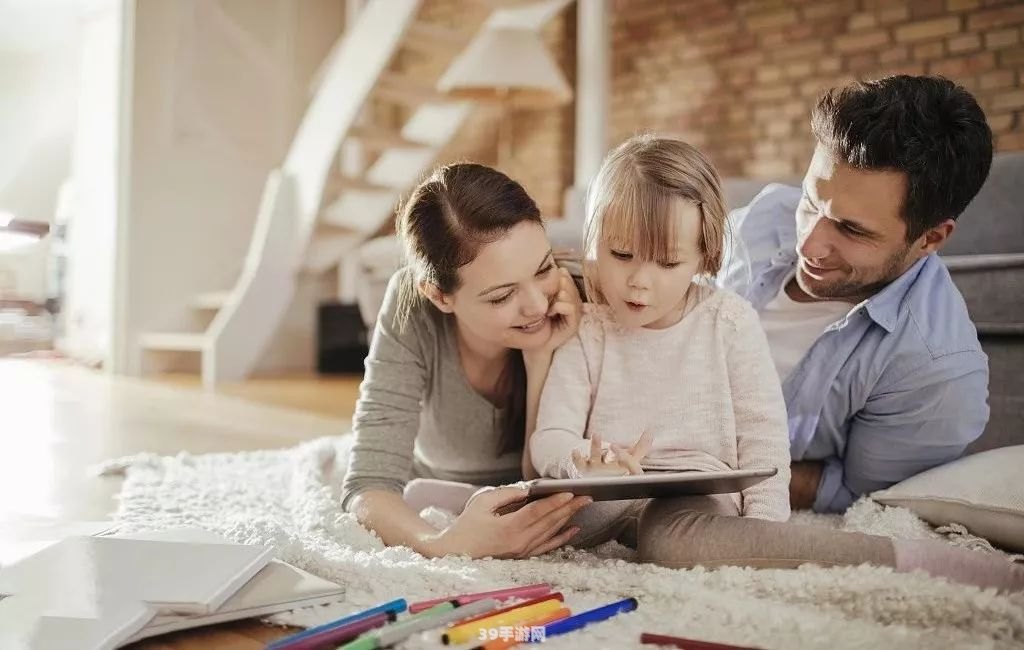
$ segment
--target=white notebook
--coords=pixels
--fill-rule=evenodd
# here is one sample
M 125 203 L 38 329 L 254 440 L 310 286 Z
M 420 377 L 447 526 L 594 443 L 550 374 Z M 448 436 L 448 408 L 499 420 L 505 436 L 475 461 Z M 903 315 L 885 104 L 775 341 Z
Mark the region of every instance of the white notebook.
M 71 521 L 40 517 L 19 516 L 11 522 L 5 522 L 0 533 L 0 571 L 5 566 L 39 551 L 63 539 L 74 536 L 96 536 L 111 531 L 116 525 L 109 521 Z
M 180 630 L 344 601 L 345 588 L 282 562 L 262 559 L 269 556 L 269 548 L 233 544 L 213 533 L 190 528 L 125 536 L 69 538 L 0 570 L 0 594 L 15 593 L 22 595 L 0 598 L 0 649 L 80 650 L 113 648 L 149 637 Z M 133 592 L 145 597 L 149 602 L 125 596 Z M 254 566 L 259 569 L 252 577 L 246 578 Z
M 69 611 L 65 606 L 63 615 L 48 614 L 49 604 L 34 602 L 30 599 L 17 597 L 5 597 L 0 600 L 0 648 L 7 650 L 111 650 L 126 643 L 128 639 L 153 618 L 154 610 L 140 601 L 105 604 L 99 609 L 91 607 L 87 610 Z
M 0 594 L 38 597 L 47 602 L 92 600 L 107 602 L 145 601 L 158 613 L 208 613 L 215 610 L 269 562 L 272 551 L 270 547 L 230 544 L 160 541 L 111 537 L 73 537 L 62 541 L 4 568 L 0 575 Z
M 208 614 L 180 615 L 158 615 L 130 638 L 129 642 L 176 631 L 248 618 L 267 616 L 296 609 L 337 603 L 344 600 L 345 590 L 334 583 L 322 579 L 283 562 L 273 560 L 216 611 Z
M 159 615 L 154 618 L 132 637 L 129 642 L 180 630 L 247 618 L 270 615 L 302 608 L 336 603 L 344 600 L 345 588 L 278 560 L 271 560 L 269 564 L 233 595 L 216 611 L 208 614 L 186 615 Z M 161 541 L 195 542 L 215 543 L 228 541 L 213 533 L 196 529 L 180 529 L 132 535 L 131 538 Z

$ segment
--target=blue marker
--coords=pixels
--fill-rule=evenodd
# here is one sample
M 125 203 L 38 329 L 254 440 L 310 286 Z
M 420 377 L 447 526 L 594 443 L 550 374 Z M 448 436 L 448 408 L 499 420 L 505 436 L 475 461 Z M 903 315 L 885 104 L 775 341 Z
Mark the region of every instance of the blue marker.
M 632 597 L 603 606 L 548 624 L 544 626 L 544 638 L 572 632 L 592 623 L 600 622 L 621 613 L 635 610 L 638 606 L 638 601 Z
M 406 599 L 396 599 L 371 608 L 303 631 L 277 640 L 267 645 L 265 650 L 284 650 L 290 645 L 314 635 L 346 625 L 358 620 L 381 613 L 390 613 L 397 614 L 405 611 L 407 607 Z

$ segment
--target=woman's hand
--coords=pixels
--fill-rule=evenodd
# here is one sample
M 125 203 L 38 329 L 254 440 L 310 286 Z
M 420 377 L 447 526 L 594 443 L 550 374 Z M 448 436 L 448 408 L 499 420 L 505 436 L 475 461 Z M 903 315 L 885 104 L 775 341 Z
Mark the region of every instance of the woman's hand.
M 621 476 L 633 474 L 644 474 L 640 463 L 650 451 L 652 446 L 652 435 L 645 431 L 634 445 L 628 448 L 613 443 L 610 450 L 603 450 L 600 436 L 596 433 L 592 435 L 590 453 L 586 458 L 577 450 L 572 451 L 572 460 L 578 472 L 583 476 Z
M 579 509 L 592 502 L 590 497 L 576 497 L 568 493 L 557 494 L 531 502 L 511 513 L 499 515 L 496 511 L 526 500 L 528 490 L 516 487 L 502 487 L 479 492 L 470 499 L 465 509 L 455 522 L 436 537 L 433 555 L 460 554 L 476 558 L 489 557 L 509 559 L 542 555 L 567 543 L 579 531 L 578 526 L 565 527 Z
M 559 280 L 559 287 L 549 308 L 547 314 L 550 320 L 552 332 L 547 342 L 539 348 L 524 352 L 524 358 L 528 366 L 533 359 L 543 359 L 549 362 L 555 350 L 577 333 L 583 309 L 583 302 L 569 271 L 563 268 L 558 268 Z

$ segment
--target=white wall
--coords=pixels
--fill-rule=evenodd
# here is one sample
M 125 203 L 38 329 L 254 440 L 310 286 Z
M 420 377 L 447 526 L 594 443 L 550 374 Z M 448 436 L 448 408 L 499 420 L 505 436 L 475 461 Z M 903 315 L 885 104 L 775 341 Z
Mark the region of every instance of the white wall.
M 0 156 L 0 209 L 23 219 L 49 222 L 54 216 L 56 191 L 69 173 L 70 136 L 75 114 L 77 41 L 73 30 L 63 30 L 63 39 L 51 40 L 31 37 L 32 27 L 38 21 L 25 13 L 5 11 L 0 30 L 0 140 L 3 144 Z M 0 294 L 13 298 L 42 302 L 48 297 L 47 256 L 48 244 L 44 242 L 8 251 L 0 250 Z
M 343 4 L 334 0 L 137 0 L 135 11 L 130 140 L 124 229 L 121 236 L 123 306 L 116 369 L 133 375 L 142 371 L 142 357 L 136 341 L 141 333 L 199 331 L 202 325 L 186 305 L 198 293 L 228 289 L 235 282 L 248 246 L 262 188 L 269 170 L 280 164 L 308 98 L 308 80 L 341 30 Z M 313 278 L 297 294 L 293 322 L 285 324 L 270 351 L 263 371 L 311 367 L 314 331 L 306 326 L 315 307 L 319 281 Z
M 77 65 L 77 42 L 72 35 L 70 42 L 48 49 L 29 51 L 4 51 L 0 42 L 0 140 L 3 144 L 3 153 L 0 157 L 0 208 L 13 212 L 21 218 L 46 221 L 52 217 L 54 206 L 54 192 L 67 174 L 69 139 L 75 116 Z
M 78 96 L 76 121 L 71 152 L 71 168 L 67 194 L 61 207 L 67 220 L 65 249 L 67 258 L 64 300 L 62 308 L 63 333 L 56 346 L 70 356 L 92 363 L 109 364 L 113 349 L 114 290 L 118 209 L 119 106 L 121 75 L 122 8 L 120 4 L 113 3 L 106 8 L 82 17 L 80 24 L 79 76 L 76 85 Z

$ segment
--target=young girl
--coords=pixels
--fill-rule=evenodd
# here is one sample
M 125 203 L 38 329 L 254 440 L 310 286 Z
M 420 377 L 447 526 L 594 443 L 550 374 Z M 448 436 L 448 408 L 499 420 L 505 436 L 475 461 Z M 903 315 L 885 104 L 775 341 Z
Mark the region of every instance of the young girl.
M 789 518 L 789 444 L 784 400 L 765 337 L 754 309 L 735 293 L 714 289 L 709 281 L 720 268 L 727 217 L 718 175 L 702 152 L 680 140 L 642 136 L 627 141 L 608 156 L 590 190 L 585 229 L 584 277 L 588 296 L 578 334 L 556 352 L 541 399 L 536 430 L 528 441 L 534 468 L 543 476 L 570 478 L 588 474 L 624 474 L 655 470 L 712 470 L 778 468 L 778 475 L 722 501 L 734 514 L 782 522 Z M 632 504 L 613 502 L 599 505 L 605 512 L 587 528 L 600 528 L 608 517 L 616 518 Z

